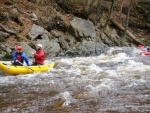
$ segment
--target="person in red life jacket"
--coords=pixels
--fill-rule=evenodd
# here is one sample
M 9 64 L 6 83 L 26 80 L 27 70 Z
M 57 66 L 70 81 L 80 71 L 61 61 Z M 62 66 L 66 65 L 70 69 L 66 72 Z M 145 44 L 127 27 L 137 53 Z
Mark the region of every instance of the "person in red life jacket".
M 41 44 L 37 44 L 36 47 L 36 53 L 32 53 L 34 57 L 34 60 L 32 65 L 43 65 L 44 63 L 45 57 L 45 53 L 42 49 L 42 45 Z
M 149 56 L 150 56 L 150 47 L 146 49 L 148 50 L 147 51 L 141 52 L 140 55 Z
M 28 58 L 24 52 L 22 52 L 22 47 L 20 46 L 16 46 L 15 51 L 12 56 L 13 56 L 13 60 L 12 64 L 14 65 L 18 65 L 22 66 L 24 61 L 25 61 L 27 66 L 29 66 L 29 62 Z

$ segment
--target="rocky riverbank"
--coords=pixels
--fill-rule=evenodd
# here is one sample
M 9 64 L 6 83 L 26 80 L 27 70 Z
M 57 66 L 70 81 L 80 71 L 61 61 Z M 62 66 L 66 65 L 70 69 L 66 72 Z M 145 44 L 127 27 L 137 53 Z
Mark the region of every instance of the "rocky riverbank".
M 47 57 L 66 56 L 81 56 L 98 55 L 105 51 L 106 47 L 117 46 L 135 46 L 139 43 L 128 36 L 126 39 L 121 39 L 121 31 L 116 28 L 113 23 L 110 23 L 104 30 L 102 26 L 105 24 L 105 19 L 98 23 L 94 23 L 94 18 L 96 14 L 92 13 L 85 18 L 81 16 L 76 15 L 77 13 L 73 12 L 74 13 L 69 13 L 60 6 L 63 6 L 59 0 L 53 1 L 47 1 L 39 3 L 34 3 L 29 0 L 20 1 L 2 0 L 0 3 L 0 43 L 0 59 L 10 59 L 15 46 L 18 45 L 24 46 L 23 47 L 24 52 L 31 58 L 31 51 L 35 51 L 35 44 L 40 42 L 43 46 L 43 48 L 46 53 Z M 149 28 L 149 23 L 145 25 Z M 79 9 L 78 14 L 82 13 Z M 144 32 L 149 33 L 147 30 Z

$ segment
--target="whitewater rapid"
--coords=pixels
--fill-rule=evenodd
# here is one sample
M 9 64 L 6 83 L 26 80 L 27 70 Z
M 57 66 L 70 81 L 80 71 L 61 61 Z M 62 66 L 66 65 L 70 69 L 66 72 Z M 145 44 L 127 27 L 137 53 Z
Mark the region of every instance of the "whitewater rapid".
M 150 113 L 150 56 L 142 56 L 139 54 L 141 51 L 145 51 L 145 49 L 134 48 L 128 47 L 111 47 L 104 53 L 98 56 L 80 57 L 66 58 L 68 57 L 61 58 L 57 58 L 49 59 L 57 62 L 58 63 L 56 67 L 51 69 L 44 73 L 37 73 L 24 75 L 12 76 L 7 76 L 1 73 L 0 76 L 0 112 L 3 113 L 67 113 L 118 113 Z

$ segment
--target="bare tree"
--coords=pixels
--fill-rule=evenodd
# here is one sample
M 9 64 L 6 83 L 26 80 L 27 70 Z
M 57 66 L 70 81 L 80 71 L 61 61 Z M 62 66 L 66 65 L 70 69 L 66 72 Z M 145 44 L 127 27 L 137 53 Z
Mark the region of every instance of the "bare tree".
M 132 1 L 134 0 L 130 0 L 130 4 L 129 4 L 126 18 L 125 27 L 125 28 L 122 38 L 125 38 L 126 37 L 126 33 L 128 28 L 129 19 L 130 15 L 130 12 L 134 2 Z

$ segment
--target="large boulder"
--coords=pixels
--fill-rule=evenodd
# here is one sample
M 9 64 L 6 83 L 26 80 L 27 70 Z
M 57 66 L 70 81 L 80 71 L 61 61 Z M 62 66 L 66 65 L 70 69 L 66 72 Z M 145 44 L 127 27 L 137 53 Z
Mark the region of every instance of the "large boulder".
M 28 43 L 21 42 L 20 45 L 22 46 L 23 50 L 24 53 L 30 58 L 31 58 L 34 56 L 31 54 L 32 52 L 35 53 L 35 49 L 34 49 L 27 44 Z
M 49 31 L 47 31 L 42 27 L 39 26 L 35 24 L 33 24 L 33 25 L 27 36 L 30 40 L 34 40 L 38 38 L 41 38 L 42 35 L 45 35 L 43 34 Z
M 73 31 L 73 33 L 75 36 L 76 37 L 96 37 L 96 34 L 94 25 L 91 21 L 76 17 L 74 18 L 72 18 L 74 19 L 70 21 L 71 26 Z

